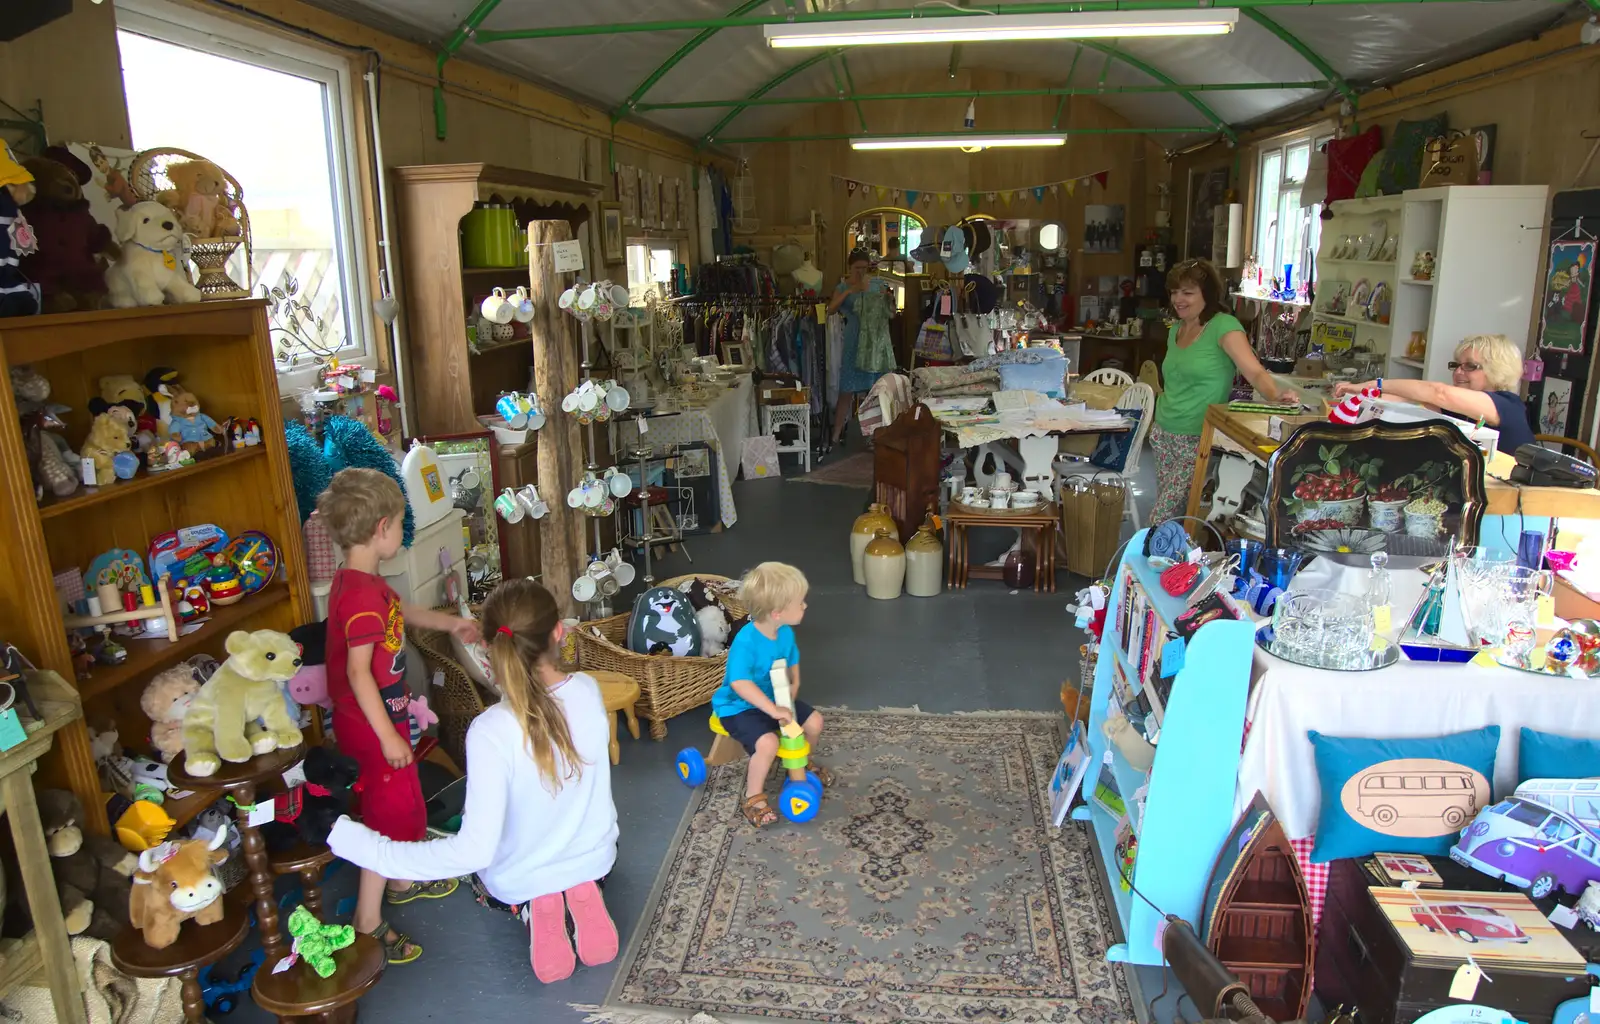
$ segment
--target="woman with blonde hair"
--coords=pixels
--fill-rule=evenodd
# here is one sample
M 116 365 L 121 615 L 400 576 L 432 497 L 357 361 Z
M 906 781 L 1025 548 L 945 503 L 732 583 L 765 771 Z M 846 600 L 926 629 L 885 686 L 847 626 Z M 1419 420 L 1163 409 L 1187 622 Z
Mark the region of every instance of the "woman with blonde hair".
M 530 960 L 537 978 L 547 983 L 570 977 L 577 957 L 590 967 L 609 962 L 618 954 L 618 934 L 596 883 L 610 871 L 616 858 L 618 824 L 609 781 L 609 722 L 596 681 L 586 674 L 565 672 L 556 661 L 564 631 L 554 596 L 530 579 L 503 582 L 484 603 L 482 630 L 503 700 L 475 718 L 465 738 L 469 771 L 461 828 L 455 836 L 424 842 L 394 842 L 347 818 L 340 818 L 328 840 L 336 855 L 387 877 L 429 880 L 471 875 L 482 903 L 514 912 L 530 927 Z M 569 913 L 575 927 L 570 941 L 565 922 Z
M 1535 442 L 1534 432 L 1529 423 L 1525 404 L 1515 390 L 1523 372 L 1523 352 L 1504 335 L 1470 335 L 1457 344 L 1453 359 L 1446 364 L 1452 373 L 1452 384 L 1408 379 L 1380 379 L 1359 383 L 1343 383 L 1335 386 L 1336 399 L 1373 386 L 1382 394 L 1406 400 L 1465 419 L 1482 422 L 1499 430 L 1498 450 L 1511 455 L 1521 446 Z

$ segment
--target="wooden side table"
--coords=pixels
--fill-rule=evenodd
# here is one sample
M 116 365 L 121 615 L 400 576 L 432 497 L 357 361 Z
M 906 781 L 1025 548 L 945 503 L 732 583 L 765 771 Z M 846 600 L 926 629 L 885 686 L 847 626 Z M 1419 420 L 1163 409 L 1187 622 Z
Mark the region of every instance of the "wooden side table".
M 302 960 L 281 973 L 273 974 L 273 967 L 290 951 L 279 922 L 271 860 L 257 828 L 249 824 L 249 809 L 256 803 L 258 787 L 279 777 L 303 757 L 304 747 L 277 750 L 237 764 L 224 761 L 215 775 L 194 777 L 186 772 L 186 755 L 180 755 L 169 767 L 169 781 L 182 788 L 218 787 L 236 802 L 236 822 L 241 836 L 265 959 L 251 990 L 259 1007 L 277 1015 L 281 1022 L 309 1018 L 330 1023 L 355 1019 L 355 1001 L 375 984 L 386 966 L 385 951 L 374 938 L 358 933 L 354 944 L 334 954 L 337 967 L 335 975 L 323 980 Z
M 177 940 L 163 949 L 155 949 L 146 944 L 140 932 L 132 927 L 121 930 L 112 944 L 112 962 L 118 969 L 132 976 L 149 978 L 180 977 L 182 985 L 182 1004 L 186 1024 L 206 1024 L 205 1005 L 198 977 L 199 970 L 224 958 L 239 946 L 248 933 L 248 914 L 245 908 L 224 898 L 225 915 L 221 921 L 202 926 L 191 920 L 183 923 Z
M 641 733 L 634 706 L 641 696 L 640 687 L 635 680 L 621 673 L 602 670 L 589 671 L 599 685 L 604 705 L 608 713 L 610 733 L 610 758 L 613 765 L 620 762 L 620 748 L 617 731 L 617 712 L 621 711 L 625 717 L 630 735 L 639 740 Z
M 970 579 L 1003 579 L 1003 570 L 1000 566 L 970 565 L 968 530 L 975 528 L 1003 528 L 1020 530 L 1026 542 L 1030 537 L 1036 561 L 1034 592 L 1055 593 L 1057 512 L 1055 504 L 1047 503 L 1026 511 L 1003 512 L 975 509 L 953 502 L 946 515 L 949 572 L 947 586 L 951 589 L 966 587 Z
M 335 859 L 330 848 L 323 844 L 313 845 L 302 841 L 284 850 L 269 854 L 269 866 L 273 876 L 298 875 L 303 893 L 301 901 L 312 914 L 323 921 L 323 914 L 320 883 L 326 867 Z

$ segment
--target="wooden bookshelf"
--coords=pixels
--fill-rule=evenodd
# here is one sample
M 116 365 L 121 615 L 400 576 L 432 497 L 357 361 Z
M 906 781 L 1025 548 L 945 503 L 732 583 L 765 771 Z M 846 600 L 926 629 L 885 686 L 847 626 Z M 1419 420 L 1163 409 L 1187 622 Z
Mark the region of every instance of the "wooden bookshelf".
M 87 568 L 92 558 L 113 546 L 145 552 L 154 536 L 185 526 L 212 523 L 231 535 L 252 529 L 264 531 L 279 545 L 279 575 L 262 591 L 228 607 L 214 609 L 209 621 L 176 641 L 129 640 L 127 661 L 117 666 L 97 666 L 77 685 L 84 707 L 83 719 L 60 730 L 53 752 L 41 762 L 41 783 L 70 789 L 82 799 L 89 828 L 109 832 L 85 725 L 115 725 L 125 746 L 147 750 L 150 724 L 138 705 L 143 685 L 155 673 L 198 652 L 224 659 L 226 635 L 234 629 L 289 629 L 313 617 L 263 300 L 238 300 L 0 320 L 0 353 L 8 367 L 29 363 L 52 384 L 51 401 L 65 404 L 66 437 L 76 449 L 90 429 L 89 400 L 98 394 L 100 377 L 124 372 L 140 379 L 153 366 L 172 366 L 213 418 L 255 418 L 261 426 L 262 445 L 208 458 L 187 469 L 150 474 L 37 504 L 14 398 L 8 387 L 0 398 L 0 620 L 6 623 L 5 637 L 38 666 L 75 678 L 53 576 L 61 570 Z M 170 804 L 167 813 L 191 818 L 211 801 L 203 794 Z

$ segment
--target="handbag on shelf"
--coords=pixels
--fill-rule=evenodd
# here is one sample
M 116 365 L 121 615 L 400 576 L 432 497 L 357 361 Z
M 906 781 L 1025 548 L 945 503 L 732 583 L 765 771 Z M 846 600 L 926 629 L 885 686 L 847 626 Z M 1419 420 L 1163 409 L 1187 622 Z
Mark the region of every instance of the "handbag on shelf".
M 1468 132 L 1452 130 L 1428 140 L 1425 145 L 1423 164 L 1425 169 L 1419 187 L 1472 184 L 1477 184 L 1479 155 L 1475 138 Z

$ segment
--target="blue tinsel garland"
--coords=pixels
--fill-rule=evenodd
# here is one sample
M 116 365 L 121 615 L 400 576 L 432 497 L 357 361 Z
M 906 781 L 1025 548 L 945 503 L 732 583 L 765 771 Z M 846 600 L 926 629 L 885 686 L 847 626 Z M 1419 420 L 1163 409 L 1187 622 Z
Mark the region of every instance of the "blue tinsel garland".
M 315 510 L 318 498 L 330 482 L 332 475 L 320 444 L 300 422 L 291 421 L 284 425 L 293 483 L 302 526 Z
M 342 416 L 333 416 L 328 419 L 324 429 L 323 454 L 330 478 L 341 469 L 353 467 L 376 469 L 393 478 L 404 494 L 404 487 L 392 454 L 377 440 L 362 422 Z M 410 548 L 414 535 L 414 517 L 408 502 L 404 518 L 403 544 Z

